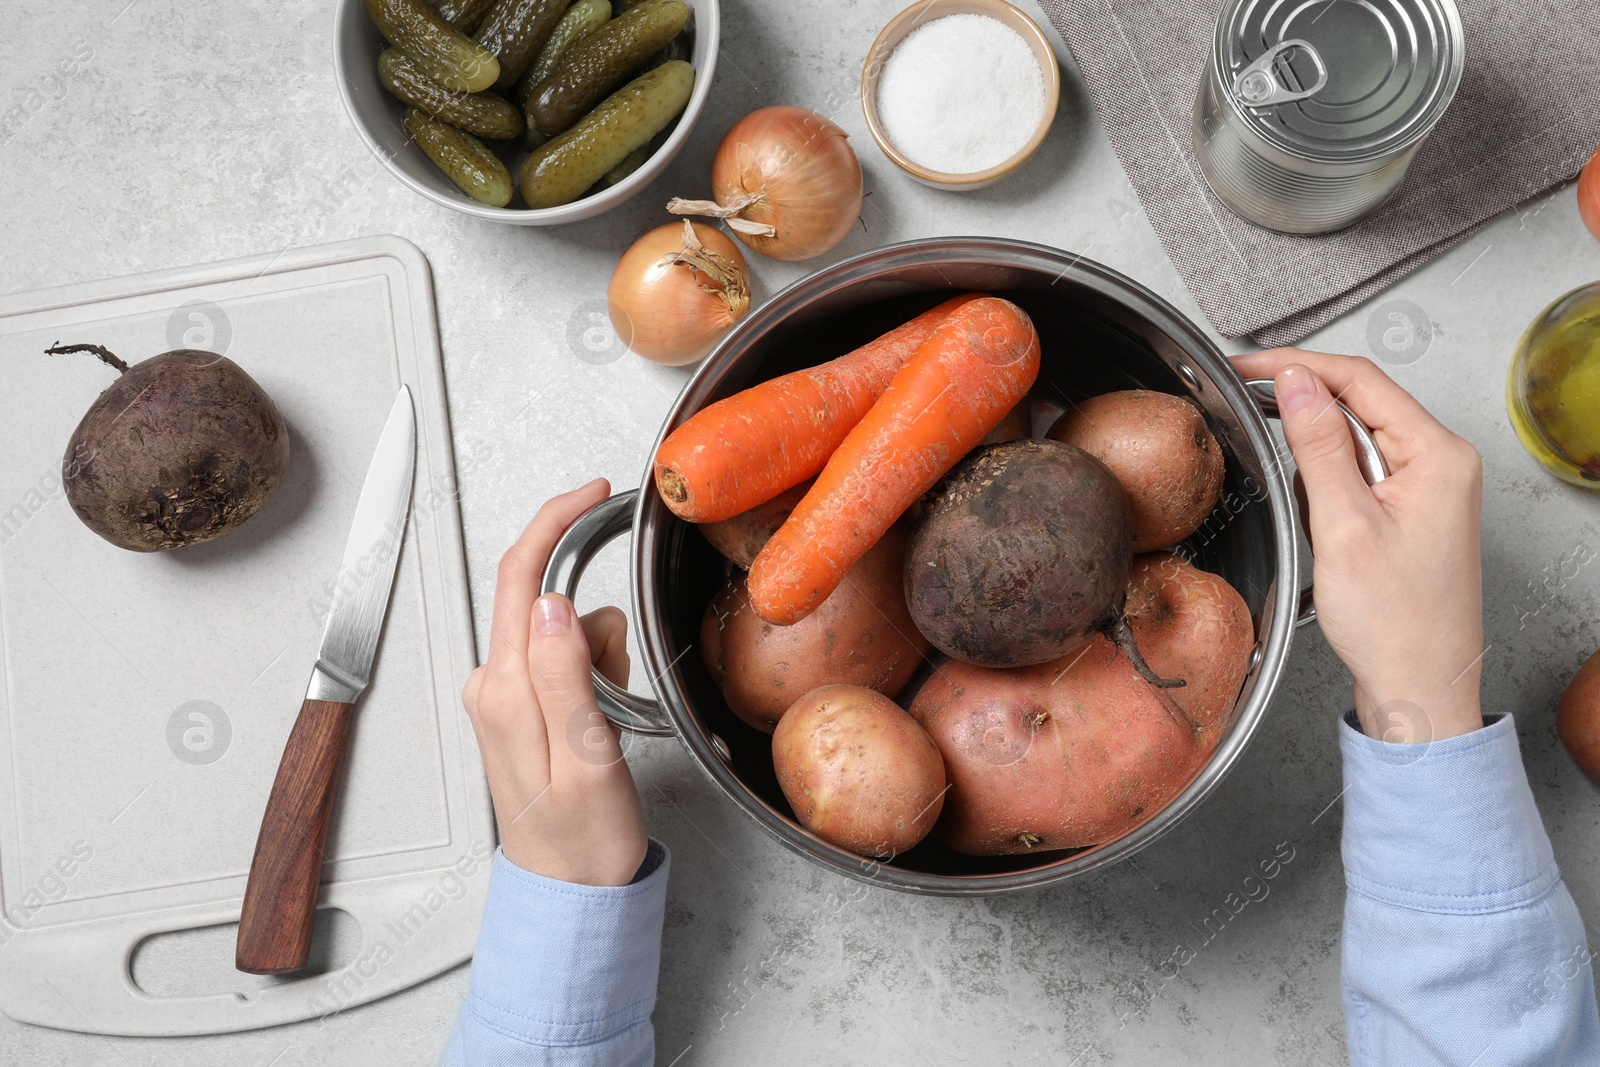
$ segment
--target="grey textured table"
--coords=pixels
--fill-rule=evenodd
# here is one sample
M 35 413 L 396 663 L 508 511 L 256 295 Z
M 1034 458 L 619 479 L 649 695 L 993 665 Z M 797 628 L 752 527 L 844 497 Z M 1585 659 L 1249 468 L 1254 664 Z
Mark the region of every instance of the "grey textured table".
M 586 323 L 622 246 L 663 216 L 668 195 L 703 195 L 716 140 L 739 115 L 767 103 L 800 103 L 832 115 L 853 135 L 870 187 L 863 227 L 825 260 L 799 266 L 752 258 L 758 300 L 829 260 L 892 241 L 936 234 L 1012 235 L 1077 251 L 1128 274 L 1200 318 L 1144 218 L 1069 65 L 1057 127 L 1037 157 L 1010 182 L 967 196 L 930 191 L 907 180 L 870 143 L 855 96 L 860 64 L 869 40 L 903 0 L 816 4 L 727 0 L 723 54 L 710 104 L 682 157 L 652 189 L 607 216 L 560 230 L 516 230 L 473 221 L 419 199 L 378 167 L 349 127 L 334 90 L 327 0 L 231 5 L 161 0 L 94 0 L 0 13 L 0 214 L 6 239 L 0 289 L 7 292 L 377 233 L 396 233 L 418 244 L 433 263 L 478 630 L 486 633 L 497 557 L 543 498 L 598 475 L 635 486 L 660 421 L 687 374 L 625 358 L 596 366 L 567 344 L 569 322 Z M 1344 1055 L 1337 975 L 1342 892 L 1335 718 L 1347 702 L 1347 677 L 1314 630 L 1300 632 L 1280 695 L 1245 759 L 1197 815 L 1128 864 L 1052 891 L 968 903 L 912 898 L 835 879 L 782 850 L 717 797 L 672 740 L 635 742 L 630 754 L 652 829 L 675 853 L 656 1026 L 660 1064 L 1039 1063 L 1342 1064 Z M 1600 554 L 1600 499 L 1551 480 L 1518 447 L 1502 411 L 1505 364 L 1524 324 L 1558 293 L 1600 276 L 1600 246 L 1580 227 L 1570 186 L 1503 219 L 1385 295 L 1314 336 L 1307 346 L 1386 357 L 1396 378 L 1482 451 L 1486 468 L 1487 708 L 1517 713 L 1529 774 L 1571 888 L 1584 914 L 1600 918 L 1599 799 L 1558 748 L 1550 712 L 1567 675 L 1600 643 L 1600 567 L 1580 564 Z M 392 998 L 314 1023 L 216 1038 L 143 1040 L 54 1032 L 0 1019 L 0 1063 L 240 1066 L 424 1064 L 437 1058 L 469 979 L 465 966 Z M 1294 856 L 1265 897 L 1232 916 L 1222 904 L 1258 862 L 1283 848 Z M 582 606 L 625 599 L 622 547 L 613 545 L 597 563 Z M 1390 333 L 1392 299 L 1428 321 L 1426 343 Z M 73 77 L 51 73 L 77 53 Z

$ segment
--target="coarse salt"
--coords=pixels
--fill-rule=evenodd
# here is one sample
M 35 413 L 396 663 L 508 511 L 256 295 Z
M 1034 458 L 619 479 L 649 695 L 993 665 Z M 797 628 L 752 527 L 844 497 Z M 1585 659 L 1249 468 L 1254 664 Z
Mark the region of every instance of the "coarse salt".
M 1001 164 L 1023 148 L 1043 121 L 1046 103 L 1044 77 L 1035 54 L 1023 37 L 1000 20 L 982 14 L 954 14 L 935 19 L 913 30 L 893 50 L 881 70 L 876 99 L 879 122 L 890 144 L 913 162 L 932 171 L 968 175 Z

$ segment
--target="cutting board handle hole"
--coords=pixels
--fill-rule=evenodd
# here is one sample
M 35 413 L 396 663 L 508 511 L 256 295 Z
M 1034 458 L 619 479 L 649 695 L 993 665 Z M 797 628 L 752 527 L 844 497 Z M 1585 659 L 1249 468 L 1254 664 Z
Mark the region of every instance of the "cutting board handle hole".
M 233 992 L 248 1000 L 272 987 L 340 971 L 357 958 L 361 945 L 360 922 L 339 907 L 318 909 L 307 968 L 281 976 L 247 975 L 233 968 L 238 926 L 237 922 L 154 934 L 140 941 L 131 955 L 130 970 L 133 983 L 147 995 L 159 997 L 202 996 Z

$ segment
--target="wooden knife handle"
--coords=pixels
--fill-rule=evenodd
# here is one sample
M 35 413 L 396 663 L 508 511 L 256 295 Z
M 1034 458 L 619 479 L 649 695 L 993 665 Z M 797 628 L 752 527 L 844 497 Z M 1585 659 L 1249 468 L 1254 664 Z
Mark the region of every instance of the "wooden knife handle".
M 275 974 L 299 969 L 307 963 L 326 841 L 340 765 L 346 745 L 354 704 L 308 699 L 303 704 L 286 745 L 264 813 L 244 896 L 236 947 L 236 969 L 253 974 Z

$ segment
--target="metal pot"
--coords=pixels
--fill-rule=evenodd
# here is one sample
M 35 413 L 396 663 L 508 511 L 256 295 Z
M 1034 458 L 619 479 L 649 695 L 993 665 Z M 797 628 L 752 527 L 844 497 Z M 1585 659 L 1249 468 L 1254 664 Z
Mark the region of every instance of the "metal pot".
M 765 379 L 848 351 L 958 291 L 982 290 L 1008 298 L 1029 311 L 1041 336 L 1044 358 L 1034 398 L 1059 405 L 1097 393 L 1140 386 L 1190 396 L 1201 406 L 1228 459 L 1222 505 L 1184 548 L 1198 566 L 1224 575 L 1246 599 L 1255 620 L 1258 644 L 1228 728 L 1208 764 L 1178 796 L 1139 827 L 1113 842 L 1075 852 L 984 858 L 958 855 L 931 838 L 888 864 L 865 860 L 812 836 L 793 819 L 772 771 L 768 739 L 731 716 L 696 649 L 702 612 L 728 574 L 728 566 L 690 524 L 674 517 L 656 492 L 647 461 L 640 489 L 620 493 L 580 517 L 555 548 L 542 588 L 572 595 L 590 558 L 609 540 L 630 530 L 633 615 L 645 664 L 660 701 L 629 694 L 595 674 L 601 708 L 618 726 L 645 734 L 676 734 L 693 760 L 730 799 L 788 848 L 836 872 L 900 890 L 940 895 L 978 895 L 1051 884 L 1117 862 L 1149 844 L 1195 808 L 1236 763 L 1264 714 L 1280 676 L 1296 624 L 1310 619 L 1308 590 L 1300 589 L 1301 560 L 1292 487 L 1268 428 L 1272 383 L 1244 383 L 1202 332 L 1159 297 L 1114 271 L 1070 253 L 1028 243 L 990 238 L 939 238 L 889 246 L 840 262 L 792 285 L 733 328 L 684 389 L 663 427 L 660 439 L 706 405 Z M 1366 430 L 1348 414 L 1369 481 L 1384 477 L 1382 459 Z

